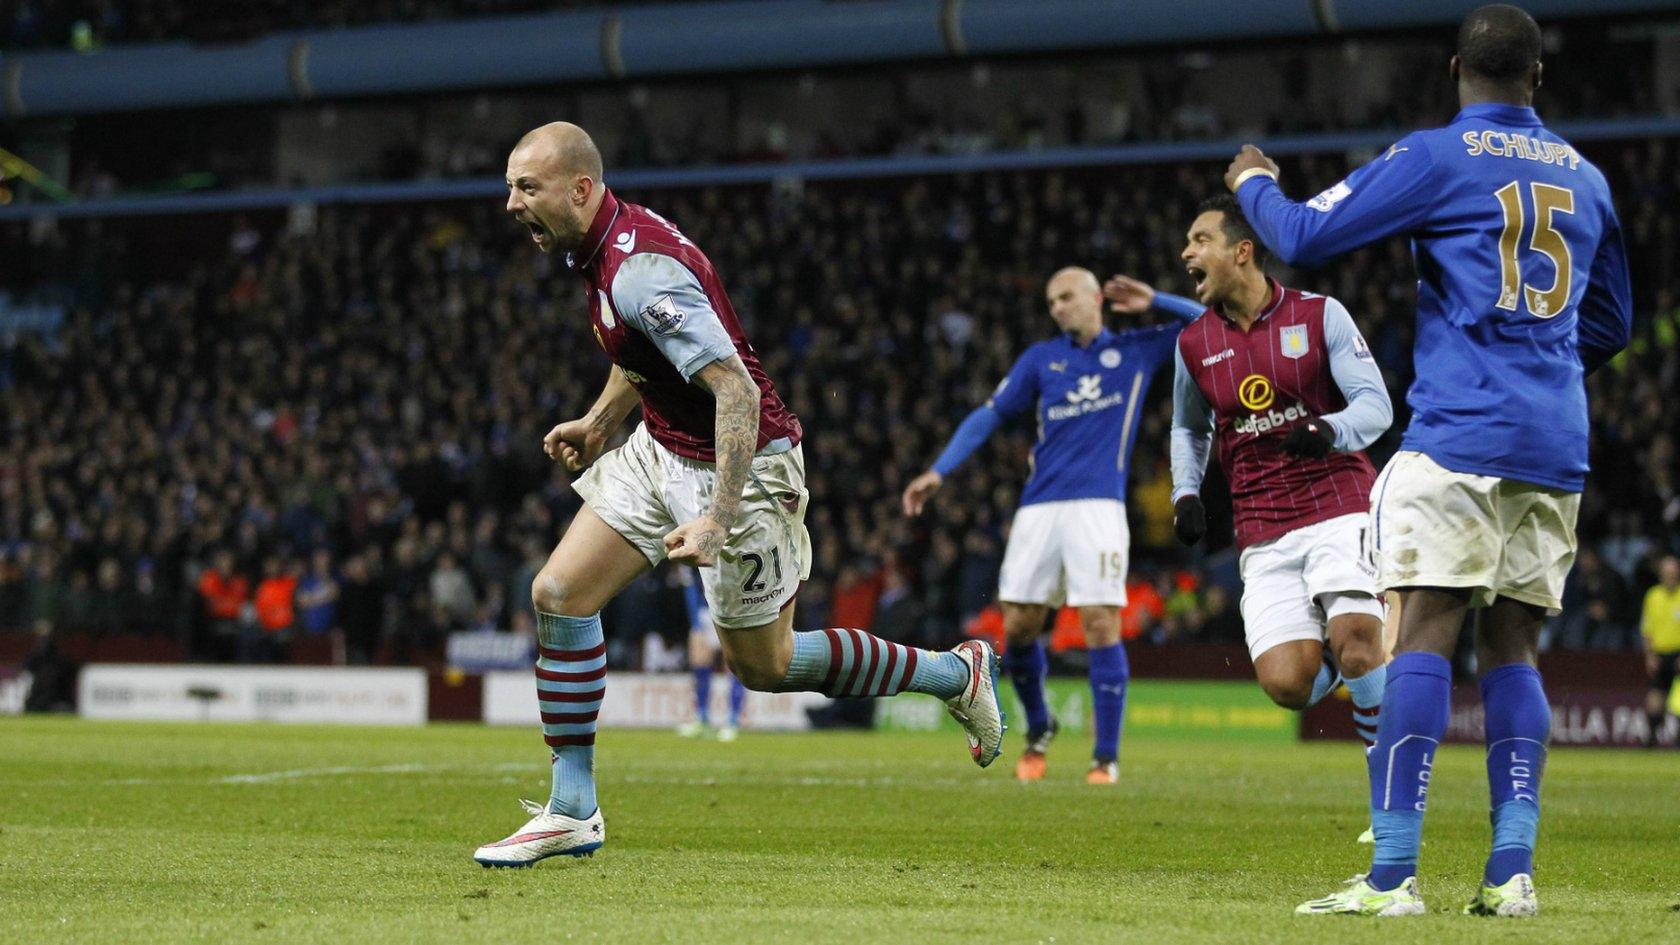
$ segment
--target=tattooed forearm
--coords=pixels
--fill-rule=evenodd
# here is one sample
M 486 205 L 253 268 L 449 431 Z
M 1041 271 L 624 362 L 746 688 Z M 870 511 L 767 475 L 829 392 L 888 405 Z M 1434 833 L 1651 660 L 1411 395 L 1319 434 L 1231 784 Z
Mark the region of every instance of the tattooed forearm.
M 603 436 L 610 436 L 622 423 L 640 399 L 640 394 L 616 365 L 612 369 L 605 387 L 585 418 L 593 431 L 597 431 Z
M 760 391 L 738 356 L 712 363 L 695 375 L 695 381 L 710 391 L 716 403 L 714 440 L 715 444 L 717 477 L 709 516 L 727 530 L 735 523 L 757 445 L 760 408 Z
M 598 434 L 604 438 L 610 437 L 622 422 L 623 414 L 616 415 L 609 411 L 600 411 L 589 415 L 586 419 L 590 432 Z

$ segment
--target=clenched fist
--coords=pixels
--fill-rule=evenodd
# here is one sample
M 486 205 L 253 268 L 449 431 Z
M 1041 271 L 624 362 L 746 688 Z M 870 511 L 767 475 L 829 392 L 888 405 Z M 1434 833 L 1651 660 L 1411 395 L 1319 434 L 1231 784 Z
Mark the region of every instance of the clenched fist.
M 1272 178 L 1277 179 L 1279 171 L 1278 165 L 1267 156 L 1257 147 L 1251 144 L 1245 144 L 1229 165 L 1224 177 L 1224 184 L 1235 193 L 1239 177 L 1248 171 L 1257 169 L 1267 171 Z
M 665 536 L 663 540 L 668 560 L 680 564 L 688 564 L 697 567 L 708 567 L 714 564 L 726 538 L 726 531 L 720 523 L 709 515 L 703 515 L 680 526 Z
M 591 423 L 587 417 L 557 424 L 544 438 L 543 449 L 550 459 L 563 464 L 568 471 L 577 472 L 594 461 L 603 451 L 608 437 L 599 424 Z

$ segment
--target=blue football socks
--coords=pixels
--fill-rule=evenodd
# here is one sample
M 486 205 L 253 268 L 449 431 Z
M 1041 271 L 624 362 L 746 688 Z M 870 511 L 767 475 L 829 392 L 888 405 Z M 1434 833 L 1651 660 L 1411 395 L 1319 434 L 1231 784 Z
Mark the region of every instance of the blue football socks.
M 1123 644 L 1117 643 L 1107 647 L 1095 648 L 1088 651 L 1094 722 L 1093 758 L 1103 763 L 1117 759 L 1129 672 L 1129 666 Z
M 1551 711 L 1536 667 L 1516 662 L 1484 672 L 1480 685 L 1484 706 L 1491 821 L 1493 829 L 1492 849 L 1484 871 L 1484 884 L 1500 886 L 1518 873 L 1531 874 L 1540 812 L 1540 786 L 1547 755 Z
M 731 687 L 729 697 L 729 726 L 733 728 L 739 727 L 741 713 L 747 689 L 737 677 L 730 675 Z
M 1433 653 L 1411 652 L 1399 655 L 1389 664 L 1376 745 L 1369 755 L 1372 821 L 1375 845 L 1368 881 L 1377 890 L 1390 890 L 1415 874 L 1428 788 L 1435 751 L 1445 733 L 1450 710 L 1451 665 L 1446 659 Z
M 696 713 L 698 721 L 703 725 L 710 725 L 709 713 L 712 672 L 710 666 L 698 666 L 692 669 L 694 684 L 694 692 Z
M 1017 697 L 1022 703 L 1027 724 L 1027 736 L 1030 741 L 1049 729 L 1050 716 L 1045 697 L 1044 682 L 1048 668 L 1047 659 L 1042 642 L 1036 639 L 1032 643 L 1011 645 L 1006 649 L 1006 660 L 1011 681 Z

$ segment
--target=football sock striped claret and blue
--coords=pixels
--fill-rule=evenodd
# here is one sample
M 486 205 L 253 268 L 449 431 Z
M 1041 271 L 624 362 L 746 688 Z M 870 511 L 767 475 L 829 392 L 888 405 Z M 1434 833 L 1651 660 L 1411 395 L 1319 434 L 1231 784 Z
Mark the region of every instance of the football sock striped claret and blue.
M 550 812 L 580 819 L 590 817 L 597 808 L 593 763 L 597 719 L 605 692 L 606 652 L 599 614 L 586 617 L 562 616 L 538 612 L 539 655 L 535 670 L 544 738 L 552 753 Z
M 816 691 L 832 697 L 851 698 L 895 695 L 909 690 L 948 699 L 961 694 L 970 671 L 955 653 L 930 651 L 894 643 L 853 628 L 794 632 L 794 650 L 786 676 L 778 687 L 779 691 Z
M 1368 750 L 1375 744 L 1380 723 L 1381 706 L 1387 678 L 1387 665 L 1379 666 L 1360 677 L 1342 679 L 1349 691 L 1353 705 L 1353 716 L 1358 734 Z

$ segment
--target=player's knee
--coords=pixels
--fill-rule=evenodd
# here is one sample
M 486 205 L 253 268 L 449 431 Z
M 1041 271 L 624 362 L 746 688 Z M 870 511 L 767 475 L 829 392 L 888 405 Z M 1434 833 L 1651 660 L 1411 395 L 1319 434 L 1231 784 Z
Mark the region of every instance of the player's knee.
M 1041 634 L 1040 630 L 1024 626 L 1013 626 L 1005 624 L 1005 640 L 1007 646 L 1017 646 L 1030 644 L 1037 640 Z
M 563 616 L 587 617 L 599 610 L 598 606 L 590 608 L 591 603 L 571 589 L 570 582 L 558 575 L 545 569 L 538 574 L 532 584 L 532 602 L 537 612 Z
M 1006 644 L 1011 646 L 1026 645 L 1033 643 L 1042 635 L 1047 614 L 1043 606 L 1011 604 L 1006 603 L 1002 605 L 1004 629 Z
M 1274 703 L 1281 707 L 1296 711 L 1305 710 L 1310 702 L 1312 690 L 1312 679 L 1303 679 L 1290 676 L 1261 677 L 1260 683 L 1263 690 Z
M 1384 661 L 1380 645 L 1373 641 L 1355 639 L 1347 641 L 1337 652 L 1337 662 L 1346 678 L 1356 679 L 1362 677 L 1383 665 Z
M 1121 626 L 1117 608 L 1084 608 L 1081 612 L 1082 629 L 1088 648 L 1095 649 L 1109 647 L 1121 642 Z
M 1359 678 L 1383 665 L 1385 658 L 1382 640 L 1383 624 L 1377 616 L 1363 613 L 1342 613 L 1332 616 L 1329 625 L 1329 642 L 1336 661 L 1346 678 Z

